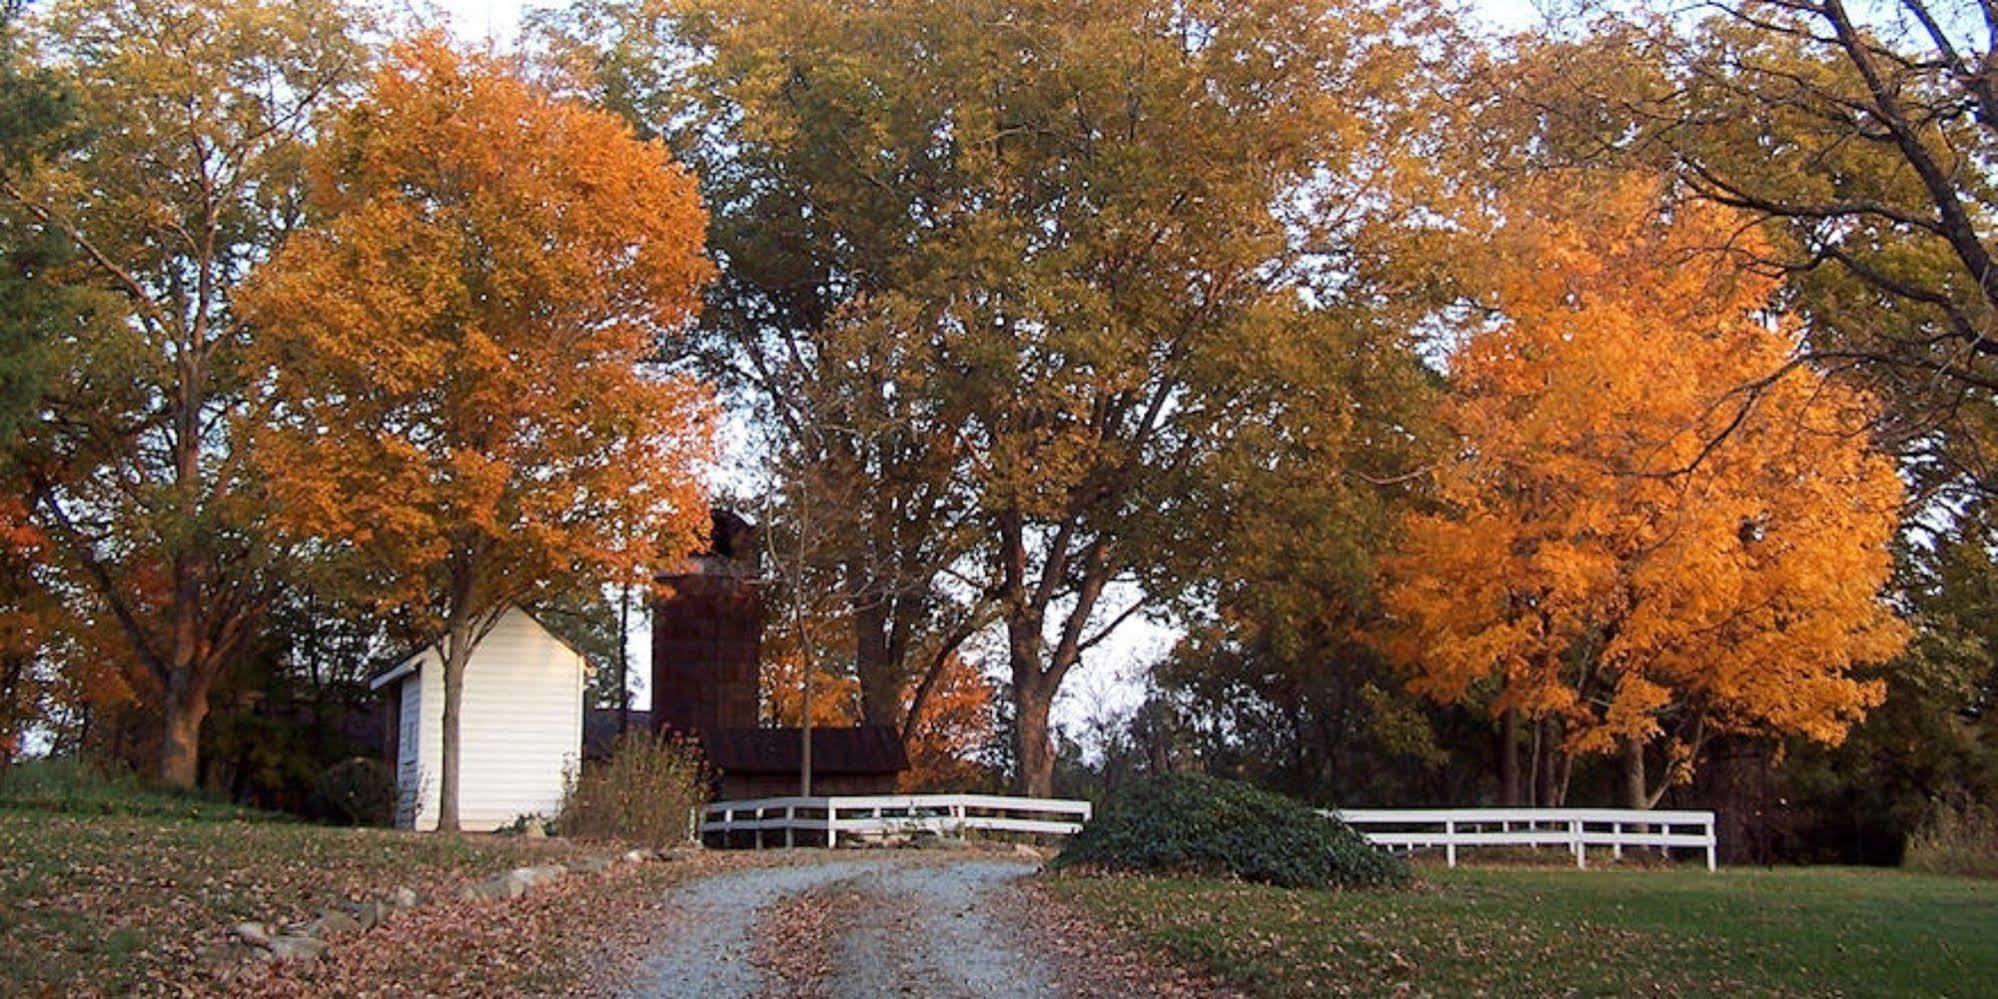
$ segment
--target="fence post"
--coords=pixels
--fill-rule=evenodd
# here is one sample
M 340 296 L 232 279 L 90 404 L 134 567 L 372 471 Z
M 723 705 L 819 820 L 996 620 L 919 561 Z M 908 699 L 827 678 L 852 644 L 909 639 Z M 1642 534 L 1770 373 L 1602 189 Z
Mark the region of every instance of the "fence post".
M 1453 819 L 1445 818 L 1445 833 L 1446 866 L 1452 868 L 1456 867 L 1456 854 L 1455 823 Z
M 1714 829 L 1713 820 L 1710 816 L 1703 824 L 1706 840 L 1705 853 L 1706 851 L 1707 869 L 1711 873 L 1717 870 L 1716 857 L 1717 838 Z
M 824 809 L 825 814 L 827 849 L 837 849 L 837 814 L 836 799 L 826 797 Z
M 1620 861 L 1622 857 L 1622 844 L 1621 839 L 1623 832 L 1623 825 L 1620 820 L 1612 824 L 1613 841 L 1612 846 L 1612 855 L 1614 860 Z
M 1582 840 L 1582 822 L 1578 819 L 1570 819 L 1569 828 L 1577 869 L 1586 869 L 1585 845 Z
M 795 804 L 787 804 L 784 811 L 785 827 L 784 833 L 785 847 L 789 849 L 794 847 L 794 831 L 793 824 L 795 809 Z

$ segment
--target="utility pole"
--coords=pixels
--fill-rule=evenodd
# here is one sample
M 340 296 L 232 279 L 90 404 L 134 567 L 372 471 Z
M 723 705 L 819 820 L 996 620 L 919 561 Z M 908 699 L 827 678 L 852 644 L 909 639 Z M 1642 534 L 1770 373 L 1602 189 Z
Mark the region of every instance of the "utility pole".
M 618 691 L 618 733 L 620 737 L 628 732 L 631 697 L 629 687 L 629 627 L 630 583 L 627 579 L 620 587 L 620 597 L 618 633 L 619 658 L 617 669 Z
M 797 559 L 794 564 L 791 603 L 794 635 L 797 642 L 802 675 L 801 690 L 801 764 L 800 797 L 810 797 L 812 793 L 812 726 L 811 703 L 812 661 L 811 646 L 805 633 L 802 605 L 804 589 L 805 539 L 807 524 L 802 516 L 797 522 Z

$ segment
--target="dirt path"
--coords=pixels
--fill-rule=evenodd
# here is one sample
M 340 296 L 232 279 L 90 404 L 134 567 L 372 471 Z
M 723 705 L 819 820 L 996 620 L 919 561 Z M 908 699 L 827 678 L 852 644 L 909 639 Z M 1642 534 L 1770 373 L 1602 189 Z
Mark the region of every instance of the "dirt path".
M 1022 923 L 1023 905 L 1017 882 L 1037 869 L 1033 862 L 1010 857 L 902 853 L 858 858 L 829 855 L 795 866 L 752 869 L 721 875 L 683 888 L 668 900 L 671 929 L 662 948 L 645 960 L 628 993 L 639 996 L 932 996 L 992 998 L 1102 993 L 1097 988 L 1081 987 L 1071 964 Z

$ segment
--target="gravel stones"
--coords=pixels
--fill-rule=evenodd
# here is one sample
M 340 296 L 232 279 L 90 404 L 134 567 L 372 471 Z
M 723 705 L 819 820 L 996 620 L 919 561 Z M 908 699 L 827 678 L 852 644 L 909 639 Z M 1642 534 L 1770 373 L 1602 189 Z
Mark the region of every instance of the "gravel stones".
M 268 959 L 280 961 L 287 960 L 315 960 L 327 949 L 327 943 L 321 939 L 304 935 L 285 935 L 272 938 L 267 949 Z

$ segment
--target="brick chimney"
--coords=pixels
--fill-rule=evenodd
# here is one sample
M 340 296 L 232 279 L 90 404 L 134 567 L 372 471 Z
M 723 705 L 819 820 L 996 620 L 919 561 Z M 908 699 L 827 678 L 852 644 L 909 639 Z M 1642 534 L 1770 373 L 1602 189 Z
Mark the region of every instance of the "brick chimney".
M 753 526 L 730 511 L 715 509 L 711 546 L 658 577 L 670 591 L 654 603 L 652 630 L 652 724 L 683 735 L 757 726 L 759 714 L 759 668 L 763 612 Z

